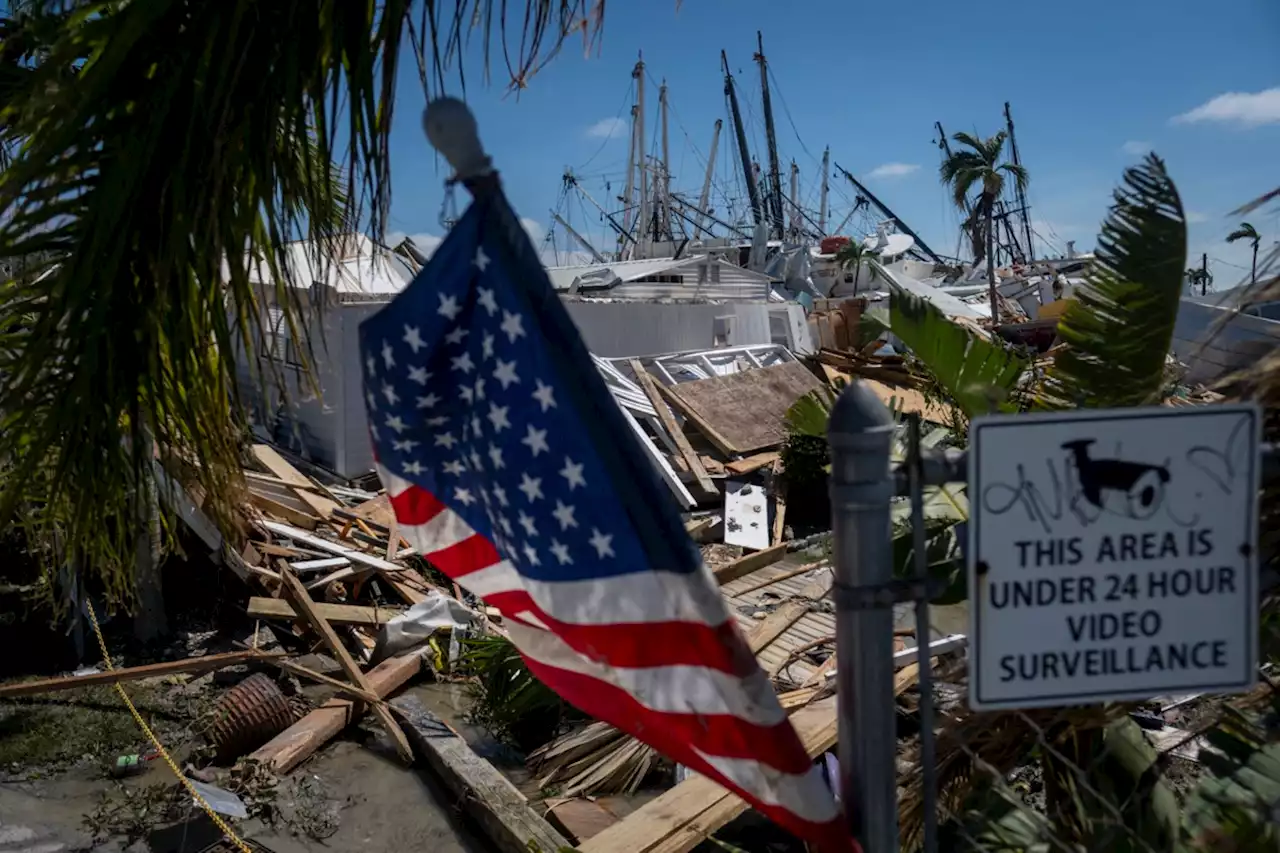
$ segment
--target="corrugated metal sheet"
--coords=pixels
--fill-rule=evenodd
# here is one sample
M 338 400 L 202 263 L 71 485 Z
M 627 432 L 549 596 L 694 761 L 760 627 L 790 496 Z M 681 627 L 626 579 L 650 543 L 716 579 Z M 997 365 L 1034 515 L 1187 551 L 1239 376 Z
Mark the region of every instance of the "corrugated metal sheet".
M 562 292 L 570 290 L 576 284 L 581 295 L 638 301 L 677 300 L 708 301 L 765 301 L 769 300 L 770 282 L 769 277 L 730 264 L 716 256 L 696 256 L 682 259 L 655 259 L 548 268 L 547 272 L 555 290 Z
M 338 260 L 330 262 L 319 260 L 316 244 L 309 241 L 292 242 L 281 247 L 282 265 L 290 284 L 300 288 L 309 288 L 318 283 L 326 285 L 337 292 L 340 297 L 366 298 L 372 296 L 389 297 L 401 291 L 413 278 L 413 271 L 405 259 L 379 247 L 365 235 L 351 234 L 342 239 L 336 249 Z M 271 285 L 270 272 L 261 261 L 246 256 L 245 261 L 252 282 Z M 230 270 L 224 261 L 224 277 Z

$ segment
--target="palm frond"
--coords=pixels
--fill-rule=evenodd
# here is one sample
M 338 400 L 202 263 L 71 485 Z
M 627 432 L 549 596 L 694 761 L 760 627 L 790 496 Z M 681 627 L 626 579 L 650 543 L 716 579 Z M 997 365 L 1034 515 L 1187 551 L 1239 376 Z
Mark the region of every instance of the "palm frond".
M 1277 187 L 1235 210 L 1231 211 L 1230 215 L 1235 216 L 1239 216 L 1246 215 L 1263 206 L 1277 199 L 1280 199 L 1280 187 Z
M 1231 243 L 1241 240 L 1259 241 L 1260 236 L 1253 225 L 1247 222 L 1243 222 L 1240 226 L 1229 234 L 1226 238 L 1226 242 Z
M 957 132 L 952 136 L 953 141 L 965 146 L 969 147 L 976 156 L 981 156 L 985 160 L 985 156 L 986 148 L 983 140 L 976 136 L 966 132 Z
M 1025 191 L 1029 184 L 1029 172 L 1025 167 L 1019 164 L 1006 163 L 999 166 L 999 170 L 1008 174 L 1014 179 L 1015 185 L 1019 191 Z
M 280 307 L 297 340 L 307 340 L 293 270 L 284 266 L 283 244 L 306 237 L 320 262 L 337 254 L 341 233 L 357 221 L 377 236 L 385 230 L 390 188 L 389 137 L 401 50 L 415 51 L 423 86 L 439 88 L 469 33 L 501 37 L 501 58 L 515 86 L 523 86 L 568 34 L 600 27 L 585 0 L 529 0 L 518 46 L 506 44 L 506 7 L 482 0 L 463 0 L 444 12 L 438 4 L 399 0 L 371 3 L 151 0 L 145 3 L 77 0 L 62 20 L 45 29 L 29 74 L 17 75 L 0 111 L 0 126 L 21 144 L 0 182 L 0 255 L 52 257 L 60 262 L 45 275 L 6 284 L 0 309 L 0 454 L 15 470 L 0 483 L 0 524 L 33 501 L 48 509 L 49 527 L 75 548 L 115 602 L 132 598 L 133 497 L 149 490 L 151 441 L 199 460 L 197 476 L 212 515 L 227 524 L 240 464 L 235 399 L 236 350 L 263 340 L 262 317 L 268 303 Z M 255 258 L 265 285 L 258 284 L 246 258 Z
M 986 413 L 994 408 L 1009 408 L 1008 396 L 1029 364 L 1025 357 L 971 328 L 950 321 L 932 303 L 894 287 L 891 295 L 890 326 L 892 333 L 904 342 L 920 362 L 934 377 L 945 392 L 969 418 Z
M 1140 164 L 1127 168 L 1099 237 L 1095 260 L 1058 326 L 1059 337 L 1069 346 L 1055 360 L 1047 375 L 1040 404 L 1048 408 L 1135 406 L 1157 401 L 1165 381 L 1165 364 L 1183 289 L 1183 265 L 1186 259 L 1186 228 L 1182 204 L 1175 185 L 1160 158 L 1150 153 Z

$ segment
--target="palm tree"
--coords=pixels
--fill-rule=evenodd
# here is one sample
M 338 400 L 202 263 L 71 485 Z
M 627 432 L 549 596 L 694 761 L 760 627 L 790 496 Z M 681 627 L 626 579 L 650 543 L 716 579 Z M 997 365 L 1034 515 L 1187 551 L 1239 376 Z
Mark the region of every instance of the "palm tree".
M 1226 242 L 1231 243 L 1241 240 L 1249 240 L 1252 248 L 1251 281 L 1251 286 L 1257 283 L 1257 258 L 1261 237 L 1253 225 L 1247 222 L 1242 222 L 1239 228 L 1227 235 Z
M 984 140 L 967 133 L 958 133 L 953 136 L 954 141 L 964 147 L 956 150 L 944 160 L 940 168 L 940 177 L 943 183 L 951 188 L 956 206 L 964 211 L 971 190 L 978 184 L 981 188 L 976 214 L 984 219 L 990 306 L 992 322 L 999 320 L 994 259 L 994 232 L 993 223 L 994 205 L 1003 192 L 1007 175 L 1013 179 L 1020 190 L 1025 190 L 1028 182 L 1028 174 L 1025 168 L 1013 163 L 1000 163 L 1007 134 L 1002 131 Z
M 1208 287 L 1212 285 L 1213 277 L 1209 271 L 1203 268 L 1197 267 L 1195 268 L 1188 268 L 1184 274 L 1193 295 L 1196 287 L 1201 287 L 1200 296 L 1207 294 Z
M 861 269 L 864 261 L 870 260 L 878 257 L 878 252 L 865 246 L 861 241 L 851 240 L 846 243 L 836 252 L 835 261 L 840 269 L 853 271 L 853 294 L 857 295 Z M 827 294 L 831 296 L 839 282 L 832 285 L 832 291 Z
M 0 257 L 49 257 L 44 274 L 0 283 L 0 466 L 0 526 L 28 519 L 53 541 L 62 541 L 116 603 L 133 599 L 134 501 L 152 485 L 149 444 L 199 464 L 188 467 L 209 512 L 226 523 L 235 508 L 242 417 L 235 384 L 237 337 L 251 348 L 262 339 L 263 295 L 238 260 L 251 252 L 278 283 L 273 295 L 299 341 L 307 339 L 294 288 L 287 285 L 280 246 L 295 238 L 310 238 L 320 261 L 337 255 L 339 235 L 358 224 L 378 238 L 384 233 L 390 194 L 389 136 L 400 65 L 412 61 L 428 94 L 437 94 L 468 39 L 488 44 L 502 35 L 502 54 L 514 88 L 522 88 L 569 34 L 599 35 L 598 5 L 584 0 L 528 0 L 519 11 L 488 0 L 386 0 L 377 4 L 292 0 L 263 4 L 249 0 L 69 0 L 62 4 L 30 3 L 8 22 L 5 45 L 38 35 L 39 51 L 22 52 L 16 73 L 4 73 L 3 134 L 21 142 L 0 178 Z M 521 34 L 504 32 L 507 12 Z

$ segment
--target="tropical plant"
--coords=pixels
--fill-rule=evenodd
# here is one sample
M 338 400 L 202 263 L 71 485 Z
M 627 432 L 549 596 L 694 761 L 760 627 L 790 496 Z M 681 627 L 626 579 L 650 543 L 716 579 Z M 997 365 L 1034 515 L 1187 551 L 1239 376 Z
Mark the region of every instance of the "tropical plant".
M 581 718 L 578 713 L 531 673 L 522 657 L 509 640 L 503 637 L 471 637 L 463 640 L 464 651 L 458 668 L 469 676 L 474 702 L 471 714 L 472 720 L 490 731 L 497 738 L 526 750 L 552 739 L 565 717 Z
M 1193 267 L 1186 270 L 1184 274 L 1185 279 L 1190 286 L 1190 291 L 1194 296 L 1196 287 L 1200 288 L 1200 295 L 1206 295 L 1213 281 L 1213 275 L 1206 269 L 1202 267 Z
M 983 140 L 968 133 L 958 133 L 951 138 L 964 147 L 954 151 L 942 163 L 938 173 L 942 183 L 951 188 L 952 198 L 958 208 L 964 210 L 969 198 L 969 192 L 976 186 L 981 187 L 976 213 L 984 219 L 987 245 L 987 283 L 990 293 L 992 322 L 998 322 L 1000 318 L 996 295 L 995 229 L 993 223 L 996 201 L 1004 191 L 1005 177 L 1012 178 L 1019 191 L 1027 190 L 1027 169 L 1015 163 L 1001 163 L 1006 135 L 1004 130 Z
M 40 277 L 0 284 L 0 455 L 13 469 L 0 484 L 0 526 L 28 505 L 39 504 L 46 534 L 61 541 L 116 602 L 132 599 L 136 496 L 147 494 L 154 471 L 145 451 L 151 444 L 199 461 L 192 471 L 208 511 L 226 525 L 234 508 L 239 465 L 235 360 L 241 344 L 254 356 L 264 340 L 262 319 L 268 299 L 281 308 L 295 341 L 309 342 L 281 246 L 308 237 L 317 267 L 338 255 L 338 236 L 358 225 L 381 236 L 389 206 L 389 139 L 400 60 L 413 59 L 425 89 L 436 91 L 473 32 L 487 45 L 498 36 L 513 86 L 521 88 L 570 33 L 598 34 L 600 5 L 580 0 L 527 0 L 519 52 L 506 46 L 507 6 L 480 0 L 440 4 L 399 0 L 373 4 L 291 0 L 264 4 L 245 0 L 70 0 L 62 4 L 34 3 L 5 30 L 0 128 L 19 145 L 0 179 L 0 258 L 51 256 Z M 258 258 L 267 292 L 251 280 L 246 257 Z M 17 50 L 26 38 L 39 48 Z
M 1257 281 L 1257 259 L 1261 238 L 1255 227 L 1251 223 L 1243 222 L 1238 228 L 1230 233 L 1226 239 L 1226 243 L 1233 243 L 1242 240 L 1250 241 L 1252 251 L 1251 274 L 1251 285 L 1255 285 Z
M 840 269 L 853 272 L 853 295 L 857 295 L 861 270 L 864 262 L 879 257 L 879 253 L 859 240 L 850 240 L 837 250 L 834 260 Z M 832 292 L 827 295 L 831 296 L 837 285 L 833 285 Z

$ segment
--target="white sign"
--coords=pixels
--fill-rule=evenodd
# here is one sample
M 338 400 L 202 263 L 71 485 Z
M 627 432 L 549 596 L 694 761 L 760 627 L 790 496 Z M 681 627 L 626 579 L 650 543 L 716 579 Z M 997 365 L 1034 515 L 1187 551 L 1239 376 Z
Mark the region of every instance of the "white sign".
M 1119 409 L 981 417 L 972 422 L 968 457 L 971 512 L 967 553 L 971 619 L 970 706 L 976 709 L 1047 707 L 1142 698 L 1171 693 L 1244 691 L 1256 684 L 1258 631 L 1257 549 L 1260 413 L 1251 404 L 1198 407 Z

